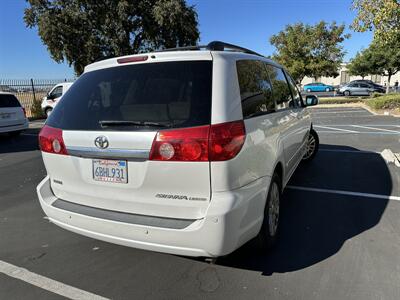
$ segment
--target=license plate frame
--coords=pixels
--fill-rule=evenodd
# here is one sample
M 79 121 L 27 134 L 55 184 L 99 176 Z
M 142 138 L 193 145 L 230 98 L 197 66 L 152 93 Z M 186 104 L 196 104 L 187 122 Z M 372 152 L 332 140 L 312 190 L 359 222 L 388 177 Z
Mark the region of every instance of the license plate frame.
M 120 160 L 98 159 L 92 159 L 92 177 L 94 181 L 103 182 L 115 183 L 128 184 L 128 164 L 126 160 Z

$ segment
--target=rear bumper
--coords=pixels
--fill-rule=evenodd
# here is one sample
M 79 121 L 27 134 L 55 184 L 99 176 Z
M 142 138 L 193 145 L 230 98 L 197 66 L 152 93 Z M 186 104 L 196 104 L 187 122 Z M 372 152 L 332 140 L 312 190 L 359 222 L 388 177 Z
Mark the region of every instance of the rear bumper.
M 263 177 L 242 188 L 234 191 L 217 193 L 213 194 L 206 216 L 202 219 L 194 220 L 186 227 L 182 229 L 175 229 L 134 224 L 86 215 L 59 208 L 53 205 L 58 200 L 51 190 L 49 175 L 36 187 L 41 206 L 51 222 L 70 231 L 86 236 L 112 243 L 141 249 L 180 255 L 203 257 L 215 257 L 225 255 L 230 253 L 255 236 L 261 228 L 266 195 L 270 181 L 270 177 Z
M 6 126 L 2 127 L 0 125 L 0 133 L 5 133 L 19 131 L 28 129 L 29 125 L 29 122 L 26 120 L 22 122 L 24 123 L 20 123 L 15 125 Z

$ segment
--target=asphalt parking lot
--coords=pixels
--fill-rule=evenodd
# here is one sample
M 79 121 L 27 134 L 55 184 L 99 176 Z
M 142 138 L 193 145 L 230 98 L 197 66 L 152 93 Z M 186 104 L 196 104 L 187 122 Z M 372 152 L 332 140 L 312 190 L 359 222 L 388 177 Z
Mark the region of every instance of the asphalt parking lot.
M 258 256 L 249 244 L 228 256 L 221 258 L 213 265 L 197 259 L 138 250 L 97 241 L 62 230 L 46 220 L 38 202 L 35 191 L 36 186 L 46 174 L 37 145 L 37 136 L 41 123 L 36 123 L 24 134 L 17 138 L 0 137 L 0 299 L 63 299 L 62 295 L 78 299 L 196 299 L 400 299 L 400 167 L 386 161 L 381 152 L 388 148 L 394 153 L 400 153 L 400 119 L 388 116 L 376 116 L 361 108 L 312 109 L 314 125 L 320 136 L 320 151 L 311 163 L 301 165 L 292 178 L 284 194 L 281 233 L 281 238 L 276 248 L 268 254 Z

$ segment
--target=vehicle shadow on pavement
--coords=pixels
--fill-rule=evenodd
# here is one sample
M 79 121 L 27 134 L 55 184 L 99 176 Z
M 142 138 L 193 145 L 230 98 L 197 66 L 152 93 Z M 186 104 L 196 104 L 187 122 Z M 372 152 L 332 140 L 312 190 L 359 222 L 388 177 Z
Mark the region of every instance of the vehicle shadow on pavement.
M 345 242 L 378 224 L 387 205 L 388 200 L 384 199 L 305 191 L 286 189 L 283 198 L 281 217 L 280 238 L 275 248 L 264 254 L 257 253 L 251 241 L 233 253 L 218 260 L 216 264 L 232 267 L 262 272 L 263 275 L 296 271 L 306 268 L 322 261 L 336 254 Z M 313 161 L 300 165 L 288 185 L 295 186 L 309 187 L 386 195 L 390 195 L 392 190 L 392 179 L 387 165 L 379 153 L 354 153 L 359 150 L 350 147 L 326 145 L 321 145 L 321 150 Z
M 38 137 L 39 129 L 27 129 L 22 135 L 16 136 L 11 136 L 7 134 L 0 134 L 0 154 L 8 153 L 23 152 L 30 151 L 34 151 L 39 149 L 38 142 Z

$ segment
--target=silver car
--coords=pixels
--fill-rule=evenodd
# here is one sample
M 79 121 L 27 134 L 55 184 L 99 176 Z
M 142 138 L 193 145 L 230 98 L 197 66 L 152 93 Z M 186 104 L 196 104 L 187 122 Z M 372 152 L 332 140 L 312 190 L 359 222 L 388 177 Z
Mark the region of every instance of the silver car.
M 349 83 L 339 88 L 338 93 L 346 96 L 355 95 L 361 96 L 365 95 L 369 95 L 375 91 L 374 87 L 365 83 L 359 83 L 355 82 L 353 83 Z

